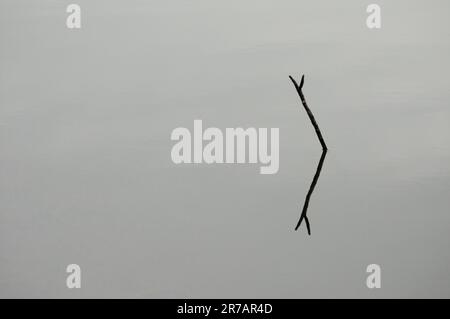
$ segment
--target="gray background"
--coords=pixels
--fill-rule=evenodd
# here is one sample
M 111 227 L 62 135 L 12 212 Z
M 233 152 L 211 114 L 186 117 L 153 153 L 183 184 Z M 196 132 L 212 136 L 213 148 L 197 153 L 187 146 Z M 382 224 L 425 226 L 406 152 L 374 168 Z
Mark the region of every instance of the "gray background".
M 450 113 L 449 108 L 450 34 L 449 1 L 126 1 L 73 1 L 82 7 L 82 30 L 66 29 L 66 7 L 71 1 L 36 1 L 0 0 L 0 297 L 211 297 L 260 297 L 275 298 L 322 297 L 450 297 L 450 213 Z M 193 128 L 193 119 L 202 119 L 205 127 L 280 127 L 280 169 L 277 175 L 259 175 L 258 165 L 174 165 L 170 157 L 170 132 L 178 126 Z M 306 74 L 304 92 L 330 148 L 318 185 L 310 203 L 311 238 L 303 225 L 297 233 L 293 230 L 322 150 L 288 76 Z M 369 30 L 366 26 L 366 6 L 374 2 L 382 7 L 382 30 Z M 367 289 L 365 267 L 373 262 L 382 266 L 382 289 Z M 72 262 L 82 267 L 82 289 L 67 289 L 65 267 Z

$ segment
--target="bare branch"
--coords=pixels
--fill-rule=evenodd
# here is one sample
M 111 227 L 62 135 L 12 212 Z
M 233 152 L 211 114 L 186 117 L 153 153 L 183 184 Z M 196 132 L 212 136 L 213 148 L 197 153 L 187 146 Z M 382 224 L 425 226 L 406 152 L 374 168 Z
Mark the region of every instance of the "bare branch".
M 323 150 L 327 150 L 327 147 L 323 138 L 319 127 L 315 119 L 313 114 L 309 108 L 306 102 L 305 98 L 303 94 L 302 89 L 304 82 L 304 75 L 303 75 L 299 86 L 295 80 L 292 76 L 289 76 L 295 87 L 300 98 L 304 108 L 315 130 L 317 136 L 321 144 Z
M 307 194 L 305 200 L 301 215 L 299 220 L 296 226 L 295 230 L 297 230 L 301 224 L 304 219 L 306 224 L 306 225 L 309 236 L 311 232 L 309 220 L 307 217 L 307 211 L 309 204 L 310 198 L 313 192 L 319 178 L 326 155 L 327 151 L 327 147 L 323 138 L 319 127 L 312 113 L 307 104 L 304 96 L 302 90 L 304 83 L 304 76 L 303 74 L 299 86 L 293 77 L 289 76 L 295 87 L 300 98 L 304 108 L 307 113 L 310 120 L 315 130 L 317 136 L 322 147 L 322 153 L 313 179 Z

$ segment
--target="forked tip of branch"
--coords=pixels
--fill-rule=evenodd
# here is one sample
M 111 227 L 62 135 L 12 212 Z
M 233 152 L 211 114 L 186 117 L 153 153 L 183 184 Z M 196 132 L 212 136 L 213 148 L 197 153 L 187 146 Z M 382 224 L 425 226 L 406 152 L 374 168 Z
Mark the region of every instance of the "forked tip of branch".
M 294 84 L 297 90 L 298 89 L 302 89 L 304 82 L 304 75 L 302 75 L 300 83 L 300 84 L 299 86 L 293 77 L 289 75 L 289 77 Z
M 303 220 L 305 220 L 306 225 L 307 229 L 308 235 L 312 235 L 311 234 L 310 224 L 308 219 L 306 215 L 307 214 L 302 214 L 300 219 L 295 229 L 296 232 L 300 226 L 301 225 Z

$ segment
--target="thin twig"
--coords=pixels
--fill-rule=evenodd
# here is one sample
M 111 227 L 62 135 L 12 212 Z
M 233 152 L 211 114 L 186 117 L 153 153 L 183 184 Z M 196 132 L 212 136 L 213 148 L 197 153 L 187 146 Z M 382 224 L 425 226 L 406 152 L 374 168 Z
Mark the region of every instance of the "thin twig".
M 322 147 L 322 153 L 313 179 L 308 192 L 306 196 L 304 204 L 300 218 L 296 226 L 295 230 L 297 230 L 301 224 L 304 219 L 306 224 L 306 225 L 309 236 L 311 232 L 309 220 L 307 216 L 307 211 L 309 204 L 310 198 L 313 192 L 320 175 L 327 151 L 327 147 L 323 138 L 319 127 L 313 115 L 306 102 L 305 98 L 303 94 L 302 89 L 304 82 L 304 76 L 303 74 L 299 86 L 292 76 L 289 76 L 294 85 L 303 105 L 314 128 L 317 136 L 319 140 Z
M 297 83 L 293 78 L 292 76 L 289 76 L 295 87 L 303 105 L 312 124 L 315 130 L 322 147 L 323 150 L 327 150 L 327 147 L 323 138 L 319 127 L 313 115 L 306 102 L 305 98 L 303 94 L 302 89 L 304 82 L 304 75 L 302 75 L 301 81 L 299 86 Z
M 307 217 L 307 211 L 309 204 L 310 198 L 314 190 L 316 184 L 319 178 L 325 158 L 327 153 L 327 149 L 324 149 L 321 156 L 313 179 L 308 192 L 306 196 L 304 204 L 300 218 L 295 228 L 295 230 L 297 230 L 301 224 L 303 220 L 304 219 L 306 223 L 308 234 L 311 235 L 310 225 L 309 221 Z

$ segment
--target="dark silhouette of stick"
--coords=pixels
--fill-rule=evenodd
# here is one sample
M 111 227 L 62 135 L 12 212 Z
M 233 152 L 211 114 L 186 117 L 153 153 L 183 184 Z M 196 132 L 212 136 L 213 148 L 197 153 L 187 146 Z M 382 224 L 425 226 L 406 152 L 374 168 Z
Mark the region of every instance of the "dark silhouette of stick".
M 322 153 L 313 179 L 308 192 L 306 196 L 304 204 L 300 218 L 296 226 L 295 230 L 297 230 L 301 224 L 304 219 L 306 224 L 306 225 L 309 236 L 311 232 L 309 220 L 307 216 L 307 211 L 309 204 L 310 198 L 313 192 L 320 175 L 327 151 L 327 147 L 323 138 L 319 127 L 312 113 L 307 104 L 303 94 L 302 89 L 304 82 L 304 75 L 302 75 L 300 86 L 290 75 L 289 77 L 293 83 L 304 107 L 313 126 L 315 130 L 322 147 Z
M 310 225 L 309 221 L 307 217 L 307 211 L 309 204 L 310 198 L 314 190 L 316 184 L 319 178 L 322 168 L 326 155 L 327 151 L 328 150 L 324 149 L 320 158 L 313 180 L 311 184 L 308 192 L 306 196 L 304 204 L 300 218 L 295 228 L 295 230 L 297 230 L 301 224 L 304 219 L 307 227 L 308 234 L 311 235 Z
M 297 83 L 293 78 L 292 76 L 289 76 L 295 87 L 303 105 L 312 124 L 315 130 L 322 147 L 323 150 L 327 150 L 327 147 L 323 138 L 319 127 L 313 115 L 306 102 L 305 98 L 303 94 L 302 89 L 304 82 L 304 75 L 302 75 L 301 81 L 299 86 Z

